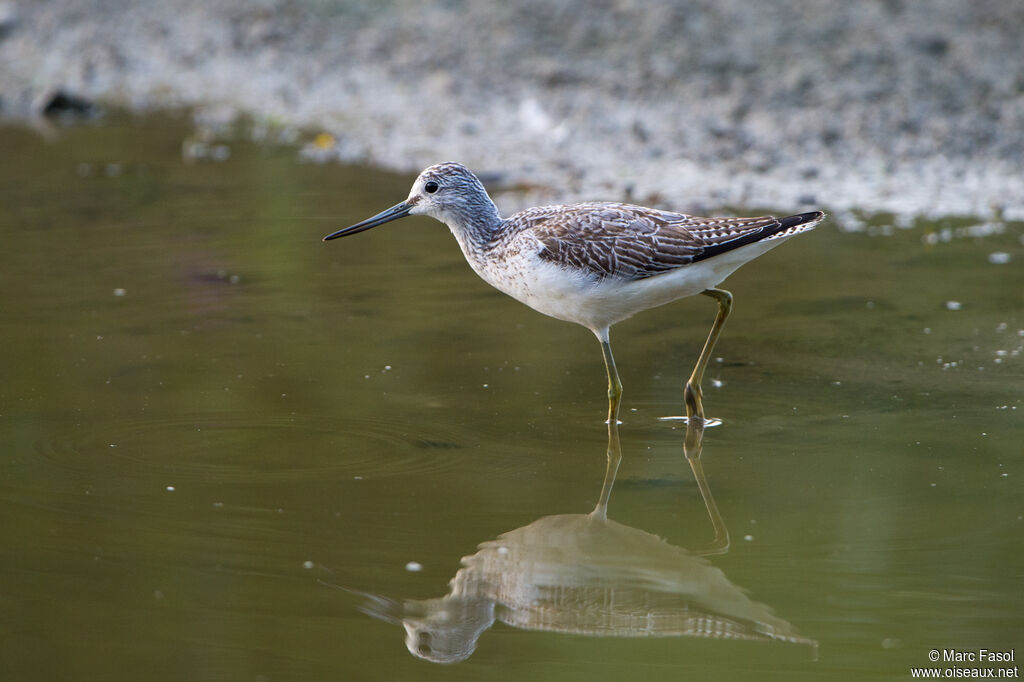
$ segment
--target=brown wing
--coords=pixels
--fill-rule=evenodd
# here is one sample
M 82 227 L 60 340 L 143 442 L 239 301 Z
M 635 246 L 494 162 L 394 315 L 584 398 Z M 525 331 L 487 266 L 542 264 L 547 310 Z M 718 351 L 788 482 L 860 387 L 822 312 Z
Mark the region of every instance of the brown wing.
M 625 204 L 592 203 L 529 209 L 509 219 L 519 223 L 544 245 L 539 255 L 542 259 L 604 278 L 609 277 L 631 280 L 647 278 L 771 235 L 784 225 L 777 219 L 770 216 L 748 218 L 704 218 Z

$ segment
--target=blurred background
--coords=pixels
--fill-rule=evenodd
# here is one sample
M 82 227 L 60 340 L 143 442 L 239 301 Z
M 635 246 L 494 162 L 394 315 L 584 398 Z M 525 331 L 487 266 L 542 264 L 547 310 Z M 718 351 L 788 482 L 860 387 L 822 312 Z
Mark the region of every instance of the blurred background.
M 1019 38 L 1024 6 L 1011 0 L 913 2 L 908 0 L 747 2 L 730 0 L 676 2 L 533 0 L 506 3 L 304 0 L 132 2 L 128 0 L 0 2 L 0 107 L 8 116 L 32 116 L 60 109 L 59 94 L 140 110 L 192 106 L 199 126 L 228 125 L 241 116 L 329 133 L 315 150 L 316 156 L 411 173 L 440 160 L 450 160 L 561 196 L 595 198 L 628 195 L 640 201 L 797 207 L 806 205 L 936 216 L 953 214 L 1022 219 L 1020 164 L 1024 154 L 1024 44 Z
M 4 679 L 680 679 L 908 679 L 934 649 L 1010 651 L 1022 643 L 1024 312 L 1024 4 L 1016 1 L 516 2 L 0 0 L 0 588 L 0 676 Z M 681 423 L 682 389 L 715 313 L 701 296 L 642 313 L 612 331 L 623 383 L 622 461 L 604 525 L 585 520 L 601 496 L 607 452 L 605 377 L 598 346 L 587 330 L 544 317 L 491 289 L 470 271 L 445 227 L 418 217 L 327 245 L 320 237 L 402 201 L 420 168 L 449 159 L 477 170 L 503 212 L 552 201 L 619 200 L 706 214 L 830 212 L 827 222 L 742 268 L 725 283 L 737 300 L 705 381 L 705 408 L 724 423 L 704 434 L 704 490 L 687 460 Z M 719 551 L 704 491 L 712 493 L 732 544 Z

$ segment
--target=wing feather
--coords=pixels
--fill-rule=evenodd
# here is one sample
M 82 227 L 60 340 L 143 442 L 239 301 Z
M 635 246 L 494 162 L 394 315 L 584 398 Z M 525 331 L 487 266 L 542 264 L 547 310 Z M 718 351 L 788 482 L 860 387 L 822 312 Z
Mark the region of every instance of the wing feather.
M 527 232 L 543 246 L 538 256 L 549 262 L 583 271 L 600 278 L 616 278 L 630 281 L 651 277 L 739 246 L 771 236 L 780 229 L 796 229 L 771 216 L 744 218 L 707 218 L 625 204 L 591 203 L 568 206 L 553 206 L 528 209 L 509 218 L 516 231 Z

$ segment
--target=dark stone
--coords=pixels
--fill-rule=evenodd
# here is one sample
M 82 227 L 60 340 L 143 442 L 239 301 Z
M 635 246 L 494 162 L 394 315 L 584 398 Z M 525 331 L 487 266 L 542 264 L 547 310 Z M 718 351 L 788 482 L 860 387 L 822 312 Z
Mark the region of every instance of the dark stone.
M 96 110 L 95 106 L 89 99 L 58 89 L 43 98 L 39 111 L 43 116 L 54 117 L 66 115 L 87 116 L 94 114 Z
M 930 35 L 921 37 L 912 40 L 912 44 L 924 53 L 936 57 L 943 57 L 948 53 L 950 46 L 949 40 L 945 37 L 940 35 Z

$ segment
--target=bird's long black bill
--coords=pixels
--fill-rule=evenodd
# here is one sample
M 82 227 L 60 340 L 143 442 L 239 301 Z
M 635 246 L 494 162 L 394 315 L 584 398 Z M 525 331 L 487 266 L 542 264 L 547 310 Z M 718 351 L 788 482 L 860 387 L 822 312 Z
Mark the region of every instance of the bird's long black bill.
M 406 202 L 402 202 L 368 219 L 343 229 L 337 231 L 324 237 L 322 241 L 327 241 L 361 232 L 383 224 L 409 215 L 412 205 Z

